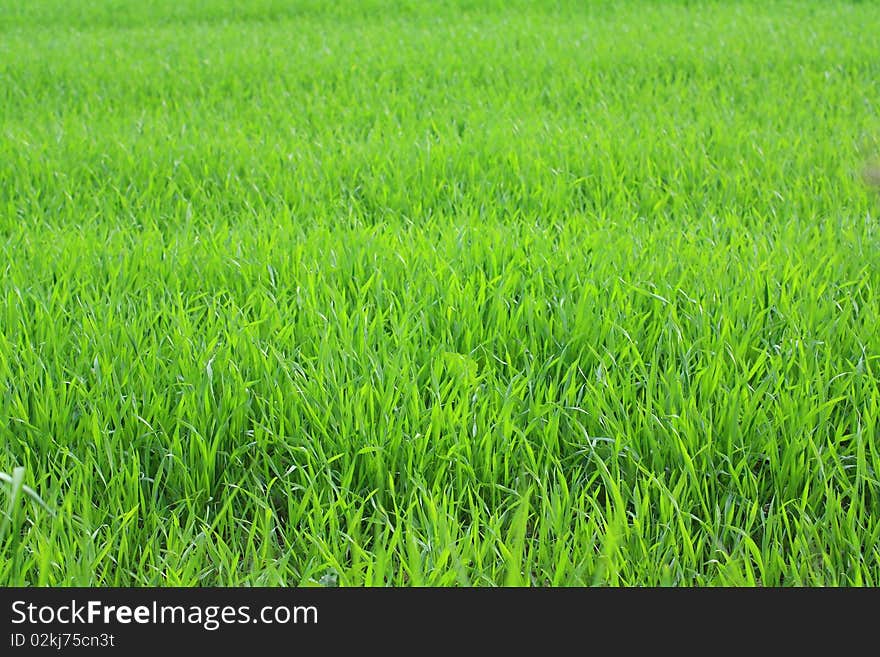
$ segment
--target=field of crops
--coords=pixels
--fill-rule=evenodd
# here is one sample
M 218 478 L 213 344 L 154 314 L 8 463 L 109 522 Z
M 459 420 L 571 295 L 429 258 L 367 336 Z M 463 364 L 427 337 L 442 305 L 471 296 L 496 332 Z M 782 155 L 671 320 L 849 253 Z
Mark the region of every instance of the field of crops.
M 874 2 L 819 1 L 721 2 L 597 2 L 176 0 L 124 1 L 0 0 L 0 513 L 0 585 L 880 585 L 880 196 L 863 177 L 880 139 L 880 7 Z

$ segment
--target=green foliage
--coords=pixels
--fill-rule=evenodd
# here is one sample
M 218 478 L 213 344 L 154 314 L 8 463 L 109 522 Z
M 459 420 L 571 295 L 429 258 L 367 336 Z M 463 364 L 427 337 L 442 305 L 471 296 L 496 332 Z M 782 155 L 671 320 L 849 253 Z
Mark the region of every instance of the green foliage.
M 1 0 L 0 9 L 0 467 L 11 502 L 0 533 L 0 585 L 880 585 L 880 330 L 878 199 L 864 184 L 862 144 L 877 133 L 880 102 L 880 14 L 871 2 L 720 3 L 282 2 L 78 2 Z M 56 513 L 15 499 L 28 489 Z

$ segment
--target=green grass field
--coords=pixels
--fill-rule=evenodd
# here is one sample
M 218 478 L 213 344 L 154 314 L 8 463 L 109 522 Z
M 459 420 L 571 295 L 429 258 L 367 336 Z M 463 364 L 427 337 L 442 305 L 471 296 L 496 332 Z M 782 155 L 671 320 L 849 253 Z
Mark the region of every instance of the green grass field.
M 880 197 L 861 176 L 880 139 L 880 7 L 874 2 L 434 2 L 375 0 L 360 2 L 189 0 L 0 2 L 0 509 L 0 585 L 880 585 Z

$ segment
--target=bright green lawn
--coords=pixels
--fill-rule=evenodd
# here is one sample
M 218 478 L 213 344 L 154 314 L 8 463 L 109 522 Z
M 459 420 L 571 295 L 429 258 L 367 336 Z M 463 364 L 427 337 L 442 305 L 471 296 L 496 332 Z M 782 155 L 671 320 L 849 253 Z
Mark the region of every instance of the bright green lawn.
M 858 176 L 880 135 L 880 8 L 875 2 L 285 2 L 181 1 L 0 1 L 0 473 L 24 466 L 24 480 L 56 514 L 52 516 L 10 481 L 0 482 L 2 510 L 17 491 L 11 520 L 0 524 L 0 584 L 109 585 L 371 584 L 880 585 L 880 201 Z

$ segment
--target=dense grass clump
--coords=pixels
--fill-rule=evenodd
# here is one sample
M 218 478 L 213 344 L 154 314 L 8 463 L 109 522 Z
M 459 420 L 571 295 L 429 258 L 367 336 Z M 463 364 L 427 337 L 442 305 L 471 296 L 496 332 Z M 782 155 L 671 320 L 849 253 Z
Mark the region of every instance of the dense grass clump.
M 0 511 L 0 585 L 56 585 L 576 585 L 880 585 L 880 202 L 863 175 L 880 127 L 880 12 L 872 2 L 361 2 L 186 0 L 104 3 L 0 0 Z

